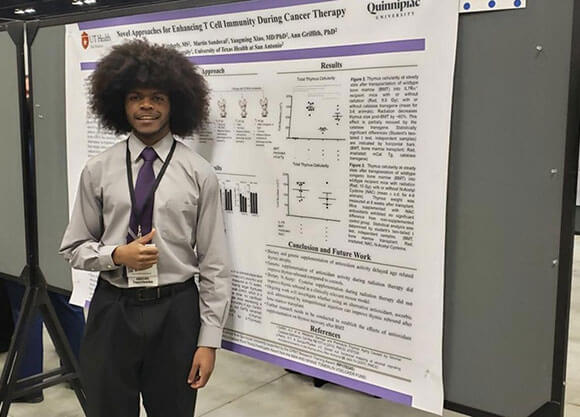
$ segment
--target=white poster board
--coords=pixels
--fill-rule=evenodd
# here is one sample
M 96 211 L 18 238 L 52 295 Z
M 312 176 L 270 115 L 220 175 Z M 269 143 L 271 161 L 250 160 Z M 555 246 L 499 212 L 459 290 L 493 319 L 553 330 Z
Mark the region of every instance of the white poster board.
M 457 2 L 453 0 L 419 0 L 384 2 L 333 0 L 258 0 L 81 23 L 68 26 L 66 43 L 67 85 L 67 144 L 70 204 L 74 198 L 80 173 L 87 159 L 119 140 L 101 129 L 87 109 L 87 79 L 99 59 L 114 45 L 134 37 L 177 47 L 201 67 L 211 87 L 211 116 L 208 126 L 196 137 L 183 140 L 211 162 L 219 176 L 227 230 L 233 258 L 233 301 L 222 346 L 313 376 L 434 413 L 442 414 L 442 326 L 446 191 L 452 87 L 457 31 Z

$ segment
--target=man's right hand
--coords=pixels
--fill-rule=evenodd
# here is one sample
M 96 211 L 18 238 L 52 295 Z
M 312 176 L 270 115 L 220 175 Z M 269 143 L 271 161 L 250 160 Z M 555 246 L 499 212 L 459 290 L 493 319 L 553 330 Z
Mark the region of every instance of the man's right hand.
M 149 268 L 158 262 L 158 249 L 153 246 L 146 246 L 152 239 L 155 233 L 155 228 L 151 232 L 146 235 L 136 239 L 132 242 L 128 244 L 119 246 L 115 249 L 112 255 L 114 263 L 117 265 L 125 265 L 125 266 L 135 270 L 143 270 Z

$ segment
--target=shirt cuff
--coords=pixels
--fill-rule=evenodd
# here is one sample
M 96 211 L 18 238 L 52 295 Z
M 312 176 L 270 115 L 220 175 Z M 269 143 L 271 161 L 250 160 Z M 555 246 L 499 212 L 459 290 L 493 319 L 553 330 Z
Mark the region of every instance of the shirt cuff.
M 116 265 L 113 260 L 112 255 L 113 251 L 120 245 L 104 245 L 99 248 L 99 259 L 100 271 L 103 271 L 119 269 L 121 266 Z
M 223 328 L 214 326 L 209 326 L 202 323 L 198 339 L 198 347 L 207 347 L 220 348 L 222 339 Z

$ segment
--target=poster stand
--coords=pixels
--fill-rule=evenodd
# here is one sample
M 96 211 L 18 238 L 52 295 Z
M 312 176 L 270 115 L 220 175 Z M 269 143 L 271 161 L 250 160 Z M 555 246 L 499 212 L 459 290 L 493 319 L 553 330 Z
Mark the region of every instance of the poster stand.
M 567 350 L 578 151 L 580 64 L 579 36 L 580 0 L 551 3 L 534 2 L 524 11 L 462 16 L 452 136 L 450 197 L 451 215 L 448 222 L 448 247 L 444 357 L 446 387 L 445 408 L 475 416 L 525 415 L 509 411 L 511 407 L 526 408 L 526 415 L 557 417 L 564 413 Z M 41 22 L 44 51 L 63 49 L 64 25 L 82 20 L 118 17 L 133 14 L 192 7 L 190 1 L 171 2 L 50 19 Z M 521 195 L 535 195 L 531 192 L 515 193 L 525 186 L 533 186 L 543 197 L 532 203 Z M 531 311 L 547 319 L 526 334 Z M 529 97 L 542 91 L 547 102 L 561 104 L 545 108 Z M 477 300 L 492 300 L 494 307 L 478 315 Z M 530 386 L 547 385 L 551 385 L 546 397 L 531 393 Z M 559 174 L 547 174 L 544 183 L 535 170 L 549 173 L 546 164 L 557 164 Z M 558 205 L 547 204 L 546 192 L 557 188 Z M 62 133 L 43 130 L 52 147 Z M 548 303 L 546 286 L 557 288 L 557 300 Z M 57 80 L 42 92 L 52 98 L 61 81 Z M 49 114 L 57 115 L 63 112 L 64 105 L 56 100 Z M 535 53 L 538 36 L 549 55 Z M 526 402 L 543 399 L 531 415 Z M 201 0 L 195 6 L 229 2 L 222 0 Z M 509 238 L 509 258 L 498 249 Z M 546 377 L 521 370 L 548 369 Z M 52 181 L 63 184 L 66 178 L 50 172 Z M 482 218 L 487 220 L 485 230 L 472 228 Z M 473 361 L 472 347 L 483 353 L 479 361 Z M 539 328 L 550 332 L 550 337 L 537 338 Z M 526 289 L 526 303 L 518 302 L 522 287 Z M 509 315 L 489 317 L 495 311 L 507 311 Z M 524 393 L 518 398 L 509 394 L 515 388 Z M 55 205 L 54 212 L 64 213 L 67 207 Z M 505 184 L 518 184 L 504 193 Z M 536 346 L 547 345 L 548 355 Z M 485 327 L 486 323 L 499 323 L 503 326 Z M 501 287 L 503 298 L 493 291 Z M 514 259 L 527 259 L 515 266 Z M 560 129 L 566 129 L 562 135 L 553 134 Z M 513 179 L 515 173 L 520 173 L 519 182 Z M 485 268 L 479 268 L 476 261 L 484 263 Z M 515 117 L 505 117 L 515 111 Z
M 6 29 L 16 46 L 17 54 L 21 123 L 21 134 L 24 198 L 26 246 L 26 265 L 19 277 L 25 288 L 21 311 L 16 325 L 0 381 L 0 417 L 6 417 L 12 403 L 15 399 L 64 382 L 70 383 L 83 409 L 86 414 L 86 398 L 80 380 L 77 363 L 63 329 L 58 320 L 47 291 L 47 284 L 39 265 L 35 154 L 32 122 L 26 96 L 24 60 L 29 59 L 24 50 L 24 30 L 27 30 L 28 44 L 34 39 L 36 25 L 25 26 L 23 22 L 9 24 Z M 59 368 L 23 379 L 18 379 L 18 370 L 28 343 L 27 337 L 31 325 L 38 313 L 40 313 L 62 364 Z

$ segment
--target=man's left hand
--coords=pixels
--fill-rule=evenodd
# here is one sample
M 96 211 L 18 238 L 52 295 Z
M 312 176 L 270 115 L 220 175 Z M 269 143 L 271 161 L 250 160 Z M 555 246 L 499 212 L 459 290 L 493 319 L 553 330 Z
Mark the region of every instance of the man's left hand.
M 216 349 L 209 347 L 198 347 L 194 355 L 192 366 L 187 380 L 192 389 L 199 389 L 204 387 L 207 383 L 213 371 L 215 363 L 216 353 Z

